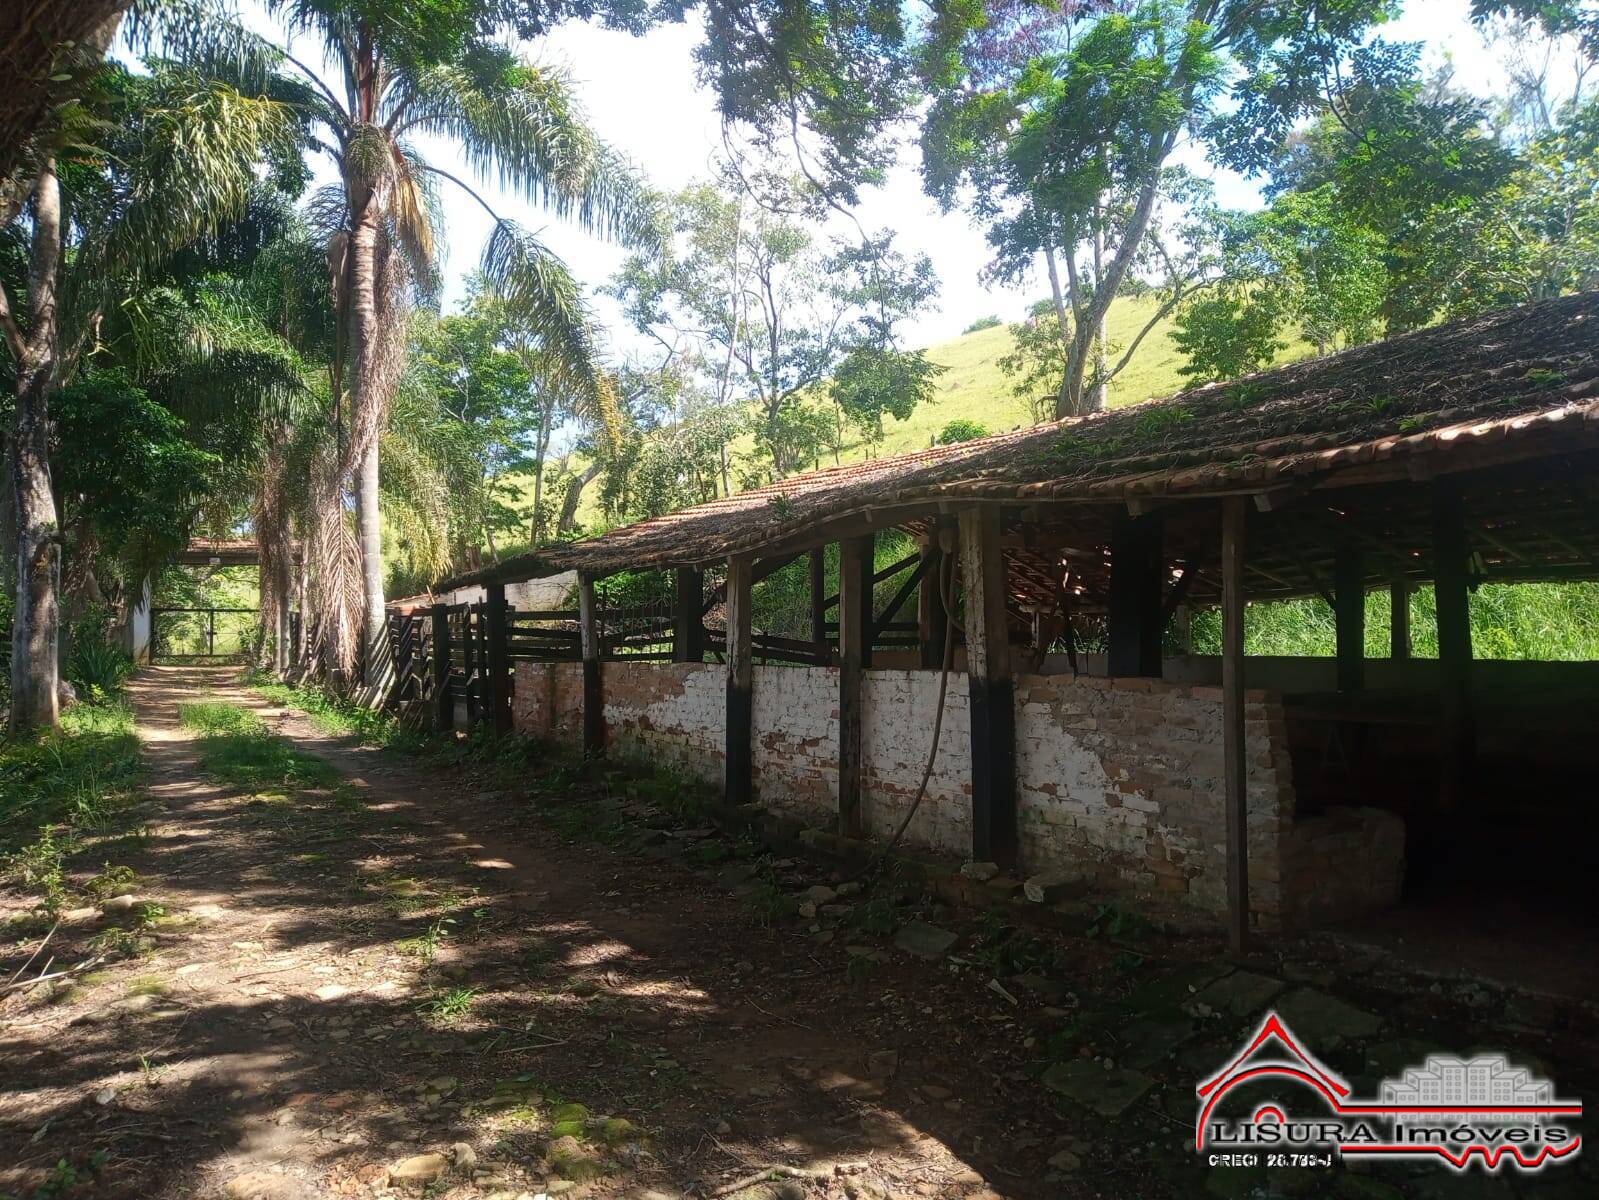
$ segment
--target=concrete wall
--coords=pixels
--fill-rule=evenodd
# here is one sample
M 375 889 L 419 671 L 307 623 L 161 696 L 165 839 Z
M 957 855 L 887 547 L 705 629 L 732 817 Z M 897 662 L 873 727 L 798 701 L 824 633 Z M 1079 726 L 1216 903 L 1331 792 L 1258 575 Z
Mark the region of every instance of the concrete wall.
M 1024 873 L 1059 872 L 1093 895 L 1126 895 L 1157 906 L 1220 914 L 1226 906 L 1220 690 L 1155 680 L 1023 675 L 1016 685 L 1016 735 L 1020 845 Z M 1385 907 L 1397 900 L 1403 865 L 1403 825 L 1396 816 L 1373 809 L 1336 809 L 1310 820 L 1296 820 L 1284 711 L 1274 692 L 1250 691 L 1246 702 L 1252 909 L 1263 928 L 1325 922 Z M 755 667 L 752 723 L 756 790 L 766 807 L 825 829 L 836 820 L 838 673 L 833 668 Z M 606 662 L 602 668 L 608 745 L 620 752 L 675 765 L 714 784 L 723 777 L 726 668 L 716 665 Z M 884 839 L 898 826 L 916 791 L 926 762 L 937 704 L 938 672 L 878 667 L 867 672 L 863 690 L 863 814 L 868 835 Z M 925 798 L 906 832 L 908 844 L 964 857 L 970 847 L 970 733 L 966 676 L 951 673 L 938 756 Z M 582 737 L 580 664 L 518 664 L 513 709 L 519 730 L 574 742 Z

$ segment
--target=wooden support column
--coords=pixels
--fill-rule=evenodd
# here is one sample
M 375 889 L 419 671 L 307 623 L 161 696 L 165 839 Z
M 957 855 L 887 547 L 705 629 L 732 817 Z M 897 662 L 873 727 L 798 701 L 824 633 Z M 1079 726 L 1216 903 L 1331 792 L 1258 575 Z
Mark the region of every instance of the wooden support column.
M 509 610 L 504 583 L 492 583 L 486 586 L 486 671 L 488 712 L 487 719 L 490 730 L 497 736 L 509 734 L 512 728 L 512 666 L 509 654 Z
M 1469 561 L 1471 553 L 1465 525 L 1463 500 L 1457 483 L 1442 479 L 1434 485 L 1433 540 L 1440 688 L 1440 802 L 1445 811 L 1457 808 L 1462 799 L 1473 753 L 1473 738 L 1470 693 L 1472 653 L 1469 604 Z
M 1244 556 L 1247 508 L 1244 496 L 1223 498 L 1222 525 L 1222 666 L 1225 833 L 1229 947 L 1234 954 L 1244 954 L 1249 944 L 1249 894 L 1247 804 L 1247 766 L 1245 757 L 1244 600 Z
M 578 590 L 581 656 L 583 669 L 583 748 L 586 756 L 597 757 L 603 754 L 605 735 L 600 641 L 594 579 L 590 576 L 580 574 Z
M 386 628 L 393 646 L 394 664 L 392 683 L 386 706 L 388 710 L 397 712 L 411 689 L 411 682 L 414 669 L 414 651 L 416 632 L 416 619 L 413 614 L 388 613 L 386 617 Z M 280 618 L 280 626 L 287 623 Z
M 453 727 L 454 707 L 450 671 L 451 643 L 447 606 L 435 603 L 430 609 L 433 689 L 434 712 L 433 716 L 435 728 L 442 733 Z
M 825 665 L 831 658 L 829 640 L 826 627 L 825 549 L 820 546 L 809 551 L 808 560 L 810 616 L 813 651 L 818 665 Z
M 1365 604 L 1364 557 L 1359 547 L 1348 543 L 1340 543 L 1334 550 L 1334 585 L 1333 590 L 1336 650 L 1336 687 L 1341 692 L 1361 691 L 1364 687 L 1365 649 Z
M 1006 606 L 1007 578 L 1000 545 L 1001 511 L 996 504 L 964 510 L 958 519 L 964 592 L 972 762 L 972 859 L 1012 867 L 1017 860 L 1017 809 L 1015 767 L 1014 700 Z
M 703 572 L 694 568 L 680 567 L 675 570 L 675 594 L 673 650 L 675 663 L 699 663 L 703 661 L 705 650 L 703 615 L 704 599 Z
M 943 551 L 938 540 L 938 532 L 936 528 L 930 531 L 928 544 L 921 550 L 926 564 L 918 588 L 918 639 L 920 650 L 920 664 L 923 669 L 935 670 L 941 668 L 947 628 L 947 616 L 939 591 L 942 584 Z
M 752 559 L 746 555 L 729 558 L 726 581 L 726 644 L 727 666 L 725 732 L 725 798 L 729 805 L 747 805 L 753 798 L 752 775 L 752 624 L 751 616 Z
M 858 617 L 863 631 L 863 639 L 861 647 L 861 661 L 863 667 L 870 667 L 872 663 L 873 628 L 875 619 L 874 604 L 875 580 L 875 534 L 869 533 L 842 543 L 841 554 L 853 554 L 859 558 L 859 567 L 863 584 L 857 595 Z M 842 624 L 845 602 L 841 593 L 840 602 L 840 620 Z
M 1162 586 L 1162 514 L 1155 512 L 1136 517 L 1119 513 L 1112 529 L 1108 625 L 1108 673 L 1112 676 L 1159 677 L 1162 673 L 1161 645 L 1164 617 Z
M 857 541 L 840 544 L 838 660 L 839 664 L 838 787 L 838 832 L 842 837 L 859 838 L 863 832 L 861 775 L 862 757 L 863 685 L 867 643 L 870 636 L 871 612 L 869 600 L 863 606 L 862 593 L 870 597 L 872 573 L 870 555 L 863 555 Z
M 1389 588 L 1391 613 L 1390 624 L 1390 658 L 1397 660 L 1408 660 L 1411 656 L 1410 613 L 1409 609 L 1410 585 L 1405 579 L 1392 580 Z

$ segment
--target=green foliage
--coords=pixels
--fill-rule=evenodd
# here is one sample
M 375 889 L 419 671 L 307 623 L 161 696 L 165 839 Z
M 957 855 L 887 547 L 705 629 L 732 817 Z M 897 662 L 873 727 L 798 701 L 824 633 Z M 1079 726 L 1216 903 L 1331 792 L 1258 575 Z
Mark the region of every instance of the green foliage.
M 986 329 L 1001 327 L 1004 323 L 998 315 L 987 315 L 974 321 L 963 329 L 963 335 L 980 332 Z
M 946 423 L 939 432 L 936 440 L 939 445 L 949 445 L 989 436 L 990 430 L 979 422 L 965 418 L 958 418 Z
M 1599 584 L 1484 583 L 1469 596 L 1474 657 L 1481 659 L 1540 661 L 1599 661 Z M 1333 656 L 1336 644 L 1332 608 L 1319 598 L 1249 604 L 1246 612 L 1245 629 L 1246 653 L 1253 656 Z M 1410 624 L 1413 654 L 1418 658 L 1436 657 L 1436 615 L 1431 587 L 1415 588 L 1410 597 Z M 1387 593 L 1373 592 L 1367 594 L 1365 622 L 1366 655 L 1385 658 L 1389 651 L 1390 612 Z M 1220 621 L 1215 609 L 1195 612 L 1190 634 L 1195 653 L 1220 653 Z
M 66 896 L 63 861 L 80 848 L 86 836 L 104 825 L 110 814 L 130 800 L 143 773 L 131 709 L 122 701 L 68 707 L 58 729 L 0 745 L 0 880 L 40 894 L 47 908 L 58 909 Z
M 74 686 L 80 700 L 91 703 L 102 703 L 120 691 L 136 665 L 123 649 L 100 638 L 76 638 L 66 670 L 66 677 Z
M 1278 335 L 1283 319 L 1273 297 L 1254 294 L 1242 289 L 1229 289 L 1208 294 L 1189 302 L 1177 316 L 1171 340 L 1187 360 L 1180 372 L 1197 382 L 1222 381 L 1252 373 L 1268 365 L 1285 345 Z
M 200 765 L 209 773 L 229 783 L 254 791 L 285 788 L 331 787 L 339 783 L 339 775 L 327 762 L 294 748 L 268 731 L 259 717 L 239 706 L 223 702 L 195 702 L 180 705 L 180 722 L 199 735 Z

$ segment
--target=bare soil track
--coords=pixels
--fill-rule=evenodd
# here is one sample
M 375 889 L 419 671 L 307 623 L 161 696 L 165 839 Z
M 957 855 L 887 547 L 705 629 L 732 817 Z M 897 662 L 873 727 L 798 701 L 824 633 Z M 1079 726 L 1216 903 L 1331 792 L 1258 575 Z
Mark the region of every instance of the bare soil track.
M 1191 1149 L 1194 1081 L 1220 1064 L 1234 1030 L 1199 1036 L 1171 1069 L 1150 1066 L 1156 1087 L 1111 1121 L 1051 1093 L 1037 1078 L 1053 1033 L 1096 1026 L 1079 999 L 1136 983 L 1176 948 L 1152 939 L 1140 954 L 1081 937 L 1070 946 L 1077 977 L 1027 990 L 955 961 L 923 962 L 893 948 L 893 924 L 919 915 L 981 941 L 980 918 L 923 905 L 878 926 L 762 917 L 773 891 L 712 830 L 675 828 L 619 788 L 576 780 L 556 805 L 446 765 L 335 740 L 241 688 L 227 668 L 147 669 L 132 685 L 150 775 L 138 848 L 123 859 L 139 873 L 138 900 L 160 905 L 144 954 L 74 980 L 0 998 L 0 1196 L 290 1199 L 341 1196 L 710 1196 L 777 1166 L 791 1174 L 741 1191 L 751 1199 L 992 1198 L 1247 1195 L 1258 1180 L 1206 1177 Z M 334 765 L 345 784 L 252 795 L 207 777 L 178 705 L 208 696 L 254 709 L 286 740 Z M 80 912 L 57 933 L 59 962 L 74 962 L 107 918 Z M 774 867 L 789 892 L 830 878 L 816 865 L 783 860 Z M 1402 1195 L 1343 1189 L 1343 1176 L 1312 1179 L 1291 1194 Z

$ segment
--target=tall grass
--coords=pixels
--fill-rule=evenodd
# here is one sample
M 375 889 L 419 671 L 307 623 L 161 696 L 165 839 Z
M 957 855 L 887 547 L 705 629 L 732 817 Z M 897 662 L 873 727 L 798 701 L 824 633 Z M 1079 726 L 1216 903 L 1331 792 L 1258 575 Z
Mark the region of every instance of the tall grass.
M 59 729 L 0 745 L 0 881 L 41 895 L 45 909 L 58 909 L 66 896 L 63 861 L 82 848 L 85 838 L 105 825 L 116 810 L 131 801 L 143 773 L 131 707 L 123 700 L 92 705 L 78 704 L 64 711 Z
M 199 735 L 199 757 L 202 768 L 215 777 L 243 788 L 265 790 L 336 786 L 341 780 L 336 770 L 327 762 L 298 750 L 270 732 L 263 721 L 248 710 L 224 702 L 204 701 L 180 705 L 180 723 Z
M 1478 659 L 1556 661 L 1599 661 L 1599 583 L 1496 584 L 1487 583 L 1469 596 L 1473 653 Z M 1245 612 L 1245 653 L 1263 656 L 1332 656 L 1336 649 L 1335 622 L 1330 606 L 1320 598 L 1250 604 Z M 1432 587 L 1420 587 L 1410 595 L 1409 614 L 1413 657 L 1437 656 L 1436 611 Z M 1391 609 L 1387 591 L 1367 593 L 1365 619 L 1365 648 L 1367 657 L 1387 657 L 1390 643 Z M 1197 654 L 1220 654 L 1220 617 L 1217 609 L 1197 611 L 1192 622 L 1192 647 Z

